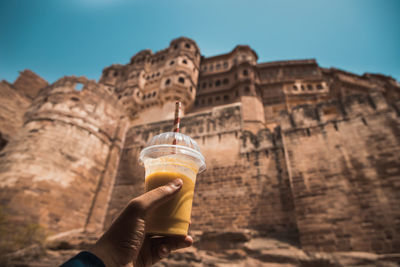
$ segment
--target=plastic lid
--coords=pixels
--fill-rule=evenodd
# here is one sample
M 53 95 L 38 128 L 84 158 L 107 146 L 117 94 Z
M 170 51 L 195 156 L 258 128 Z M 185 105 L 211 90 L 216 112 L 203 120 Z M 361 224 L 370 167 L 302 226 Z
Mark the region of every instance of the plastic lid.
M 199 169 L 198 172 L 199 173 L 203 172 L 206 168 L 205 160 L 196 141 L 188 136 L 181 133 L 173 132 L 166 132 L 155 136 L 148 142 L 147 147 L 142 150 L 139 157 L 139 161 L 143 166 L 144 158 L 150 158 L 155 159 L 161 157 L 169 155 L 181 155 L 189 158 L 195 162 Z M 176 145 L 173 144 L 176 139 Z

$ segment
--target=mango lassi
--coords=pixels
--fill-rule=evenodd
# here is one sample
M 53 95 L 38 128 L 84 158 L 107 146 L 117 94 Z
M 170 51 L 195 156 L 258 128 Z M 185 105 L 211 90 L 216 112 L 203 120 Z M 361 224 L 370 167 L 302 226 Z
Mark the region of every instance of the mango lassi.
M 166 184 L 178 178 L 180 178 L 183 182 L 183 186 L 174 198 L 154 209 L 152 211 L 149 215 L 147 222 L 147 227 L 146 231 L 147 233 L 163 235 L 187 235 L 190 220 L 195 184 L 195 177 L 191 178 L 181 173 L 168 171 L 159 171 L 148 175 L 145 179 L 145 187 L 147 192 L 158 187 Z

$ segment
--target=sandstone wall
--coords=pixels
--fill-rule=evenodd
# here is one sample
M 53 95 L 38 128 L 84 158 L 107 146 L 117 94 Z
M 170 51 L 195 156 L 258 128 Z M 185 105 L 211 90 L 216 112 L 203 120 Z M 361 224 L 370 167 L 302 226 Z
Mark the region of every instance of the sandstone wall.
M 373 251 L 381 253 L 399 252 L 400 248 L 400 182 L 400 118 L 387 104 L 381 94 L 359 96 L 351 96 L 342 103 L 333 101 L 316 107 L 302 106 L 293 110 L 291 114 L 282 114 L 283 138 L 295 206 L 296 217 L 302 247 L 307 250 L 342 251 Z
M 0 84 L 0 151 L 6 143 L 16 134 L 23 123 L 23 116 L 30 104 L 31 100 L 21 93 L 12 85 L 4 81 L 1 81 Z
M 233 104 L 212 109 L 208 112 L 187 115 L 181 120 L 182 132 L 188 134 L 197 141 L 206 159 L 207 170 L 198 176 L 192 214 L 192 230 L 218 231 L 251 228 L 266 232 L 270 234 L 277 233 L 283 237 L 289 235 L 292 239 L 296 239 L 296 229 L 293 215 L 293 206 L 289 191 L 289 185 L 281 143 L 274 139 L 279 139 L 279 131 L 272 133 L 267 130 L 262 130 L 256 135 L 242 129 L 242 116 L 240 104 Z M 144 192 L 144 170 L 137 164 L 138 154 L 152 136 L 165 131 L 171 131 L 173 121 L 165 121 L 156 123 L 131 127 L 128 132 L 110 205 L 105 227 L 109 225 L 123 206 L 132 198 Z
M 16 80 L 13 84 L 15 88 L 26 96 L 31 99 L 35 98 L 39 91 L 41 89 L 49 85 L 48 84 L 43 78 L 42 78 L 35 73 L 31 71 L 26 69 L 26 70 L 20 72 L 20 74 Z
M 54 233 L 76 229 L 90 228 L 94 230 L 103 224 L 104 214 L 112 187 L 124 133 L 123 114 L 115 97 L 108 93 L 103 86 L 83 78 L 67 77 L 44 89 L 38 95 L 25 115 L 26 119 L 23 126 L 19 132 L 0 154 L 0 202 L 3 209 L 9 219 L 17 224 L 26 221 L 37 222 L 46 229 L 48 233 Z M 75 90 L 75 86 L 80 83 L 84 85 L 82 91 Z

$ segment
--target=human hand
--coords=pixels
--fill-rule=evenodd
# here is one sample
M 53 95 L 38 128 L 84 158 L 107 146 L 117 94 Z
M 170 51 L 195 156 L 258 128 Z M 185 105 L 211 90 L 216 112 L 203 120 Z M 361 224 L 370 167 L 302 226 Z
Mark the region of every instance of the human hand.
M 168 256 L 171 251 L 191 246 L 193 242 L 193 238 L 189 236 L 175 237 L 162 237 L 152 238 L 145 235 L 146 215 L 149 211 L 172 198 L 181 188 L 183 183 L 181 179 L 177 179 L 172 182 L 164 186 L 159 187 L 140 196 L 130 201 L 128 205 L 110 227 L 89 251 L 101 259 L 107 267 L 122 266 L 149 266 Z

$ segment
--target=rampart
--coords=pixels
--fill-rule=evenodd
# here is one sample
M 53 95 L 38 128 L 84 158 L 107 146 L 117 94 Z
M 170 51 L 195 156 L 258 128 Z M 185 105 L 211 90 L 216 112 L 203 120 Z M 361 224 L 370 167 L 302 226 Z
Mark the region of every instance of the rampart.
M 388 105 L 380 93 L 368 95 L 350 96 L 342 102 L 334 101 L 313 107 L 307 105 L 295 108 L 291 114 L 284 112 L 281 117 L 282 123 L 282 133 L 294 202 L 296 219 L 302 247 L 307 250 L 340 251 L 359 251 L 392 252 L 399 251 L 399 229 L 400 203 L 398 179 L 400 175 L 400 120 L 394 109 Z
M 102 226 L 110 192 L 111 192 L 124 135 L 123 111 L 118 104 L 116 98 L 107 91 L 105 87 L 85 78 L 65 77 L 50 86 L 43 89 L 35 99 L 25 115 L 24 125 L 17 134 L 1 152 L 0 157 L 0 197 L 2 208 L 11 220 L 17 223 L 25 221 L 37 222 L 46 229 L 48 233 L 54 233 L 77 229 L 95 230 Z M 79 84 L 83 87 L 81 91 L 77 88 Z

